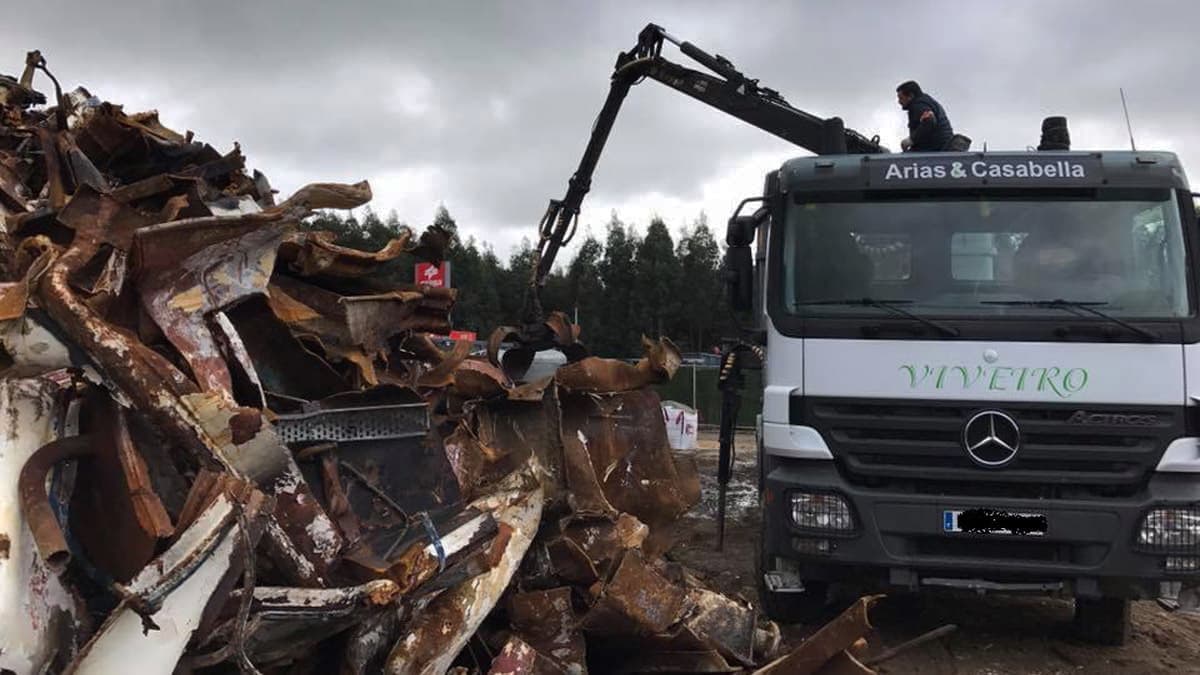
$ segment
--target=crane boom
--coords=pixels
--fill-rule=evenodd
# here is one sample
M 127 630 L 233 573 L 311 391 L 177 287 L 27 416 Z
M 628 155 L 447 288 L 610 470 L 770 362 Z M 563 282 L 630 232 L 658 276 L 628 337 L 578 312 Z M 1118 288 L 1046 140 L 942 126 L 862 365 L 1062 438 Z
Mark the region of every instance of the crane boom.
M 540 292 L 560 250 L 574 235 L 583 199 L 590 189 L 593 174 L 624 100 L 632 86 L 649 78 L 816 154 L 870 154 L 888 152 L 879 142 L 878 137 L 870 138 L 846 128 L 839 117 L 822 118 L 791 106 L 777 91 L 763 87 L 740 71 L 726 58 L 708 53 L 691 43 L 679 40 L 655 24 L 648 24 L 640 33 L 633 49 L 618 54 L 607 97 L 595 122 L 587 145 L 562 199 L 552 199 L 539 224 L 539 239 L 519 328 L 503 328 L 504 336 L 515 336 L 525 352 L 564 346 L 562 326 L 547 323 L 540 299 Z M 675 44 L 681 52 L 711 72 L 705 72 L 680 65 L 662 57 L 664 42 Z M 515 360 L 522 363 L 533 355 L 527 352 Z

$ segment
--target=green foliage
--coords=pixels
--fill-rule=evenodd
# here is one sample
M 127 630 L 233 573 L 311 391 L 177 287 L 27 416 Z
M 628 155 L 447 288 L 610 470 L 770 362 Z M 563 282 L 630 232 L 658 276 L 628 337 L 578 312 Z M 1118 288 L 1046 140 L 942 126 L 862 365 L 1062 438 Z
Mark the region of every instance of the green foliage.
M 594 354 L 617 357 L 640 356 L 640 336 L 668 336 L 684 351 L 710 351 L 720 337 L 733 334 L 720 276 L 721 250 L 702 213 L 675 243 L 666 224 L 658 217 L 648 223 L 644 237 L 613 213 L 602 241 L 588 231 L 571 259 L 558 266 L 546 281 L 541 296 L 545 311 L 561 310 L 581 324 L 581 337 Z M 535 251 L 531 242 L 525 238 L 504 263 L 487 243 L 458 237 L 458 224 L 443 205 L 434 214 L 432 222 L 455 234 L 447 254 L 453 286 L 461 290 L 451 318 L 456 329 L 475 331 L 482 340 L 498 325 L 516 325 L 521 318 Z M 378 250 L 401 233 L 405 226 L 393 212 L 383 219 L 368 209 L 359 216 L 324 211 L 308 221 L 306 229 L 332 231 L 338 244 L 363 250 Z M 392 285 L 413 283 L 412 256 L 402 256 L 379 273 L 376 280 Z

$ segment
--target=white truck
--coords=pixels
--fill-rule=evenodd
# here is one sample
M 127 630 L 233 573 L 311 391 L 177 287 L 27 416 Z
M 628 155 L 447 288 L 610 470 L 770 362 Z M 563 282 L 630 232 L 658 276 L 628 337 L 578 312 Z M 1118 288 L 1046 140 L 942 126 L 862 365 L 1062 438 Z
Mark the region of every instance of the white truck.
M 759 319 L 766 345 L 759 451 L 763 513 L 761 564 L 763 605 L 774 618 L 795 618 L 825 604 L 831 587 L 843 581 L 924 592 L 931 589 L 1053 593 L 1075 598 L 1077 628 L 1090 640 L 1118 644 L 1128 635 L 1131 598 L 1158 598 L 1163 583 L 1180 582 L 1187 598 L 1200 575 L 1200 322 L 1197 312 L 1197 219 L 1192 195 L 1177 157 L 1162 152 L 1045 152 L 819 156 L 793 159 L 769 175 L 758 216 L 737 216 L 730 221 L 731 265 L 755 286 L 733 293 Z

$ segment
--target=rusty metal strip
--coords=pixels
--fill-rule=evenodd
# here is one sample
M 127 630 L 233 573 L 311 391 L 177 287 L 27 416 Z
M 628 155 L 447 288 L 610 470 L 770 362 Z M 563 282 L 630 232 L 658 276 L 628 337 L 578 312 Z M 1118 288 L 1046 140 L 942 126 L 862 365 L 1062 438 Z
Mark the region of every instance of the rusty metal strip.
M 868 611 L 882 596 L 864 596 L 837 617 L 808 638 L 792 652 L 755 671 L 755 675 L 807 675 L 817 672 L 839 653 L 853 645 L 855 641 L 867 634 L 872 628 L 868 616 Z
M 565 388 L 573 391 L 605 393 L 631 391 L 670 380 L 682 362 L 681 354 L 673 342 L 666 338 L 653 341 L 643 337 L 644 356 L 634 365 L 615 359 L 591 357 L 560 367 L 555 374 L 556 381 Z
M 397 258 L 409 249 L 410 230 L 403 230 L 400 237 L 390 240 L 381 250 L 371 252 L 335 245 L 333 233 L 320 231 L 298 233 L 288 239 L 281 251 L 281 258 L 287 262 L 294 273 L 307 277 L 318 275 L 345 278 L 361 277 L 373 271 L 382 264 Z
M 311 183 L 300 188 L 286 200 L 269 211 L 286 214 L 297 219 L 307 216 L 320 209 L 355 209 L 371 200 L 372 192 L 369 184 L 366 180 L 353 184 L 329 183 Z
M 58 254 L 51 248 L 46 248 L 27 269 L 20 281 L 0 284 L 0 321 L 18 318 L 24 315 L 31 288 L 48 268 Z

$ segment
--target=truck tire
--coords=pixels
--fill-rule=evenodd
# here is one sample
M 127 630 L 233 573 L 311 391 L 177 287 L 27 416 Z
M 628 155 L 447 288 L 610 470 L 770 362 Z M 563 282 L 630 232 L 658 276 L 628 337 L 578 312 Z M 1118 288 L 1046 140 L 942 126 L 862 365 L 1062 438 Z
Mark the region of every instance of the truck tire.
M 1074 627 L 1076 634 L 1081 640 L 1095 644 L 1113 646 L 1123 645 L 1130 637 L 1131 629 L 1131 601 L 1123 598 L 1103 597 L 1099 598 L 1075 598 Z
M 819 581 L 803 581 L 805 590 L 801 592 L 774 592 L 767 588 L 764 576 L 766 569 L 765 534 L 761 529 L 759 543 L 756 552 L 756 564 L 757 588 L 762 612 L 770 619 L 782 624 L 810 624 L 822 618 L 828 607 L 828 583 Z

